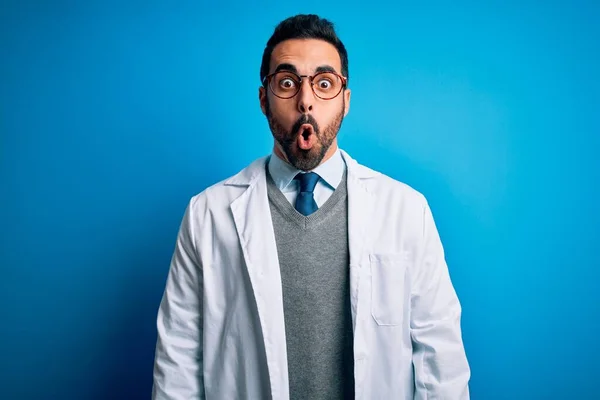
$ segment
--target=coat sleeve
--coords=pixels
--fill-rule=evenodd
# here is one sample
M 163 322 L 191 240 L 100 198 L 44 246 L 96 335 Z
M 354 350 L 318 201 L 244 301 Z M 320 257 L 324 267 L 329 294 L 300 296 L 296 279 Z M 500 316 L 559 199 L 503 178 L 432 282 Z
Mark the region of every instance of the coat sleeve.
M 157 324 L 157 339 L 153 375 L 152 400 L 177 400 L 204 399 L 202 330 L 203 318 L 203 281 L 202 266 L 196 249 L 192 222 L 194 214 L 191 201 L 187 208 L 179 229 L 174 252 L 172 257 L 165 287 L 158 311 Z
M 415 268 L 413 276 L 411 299 L 411 317 L 410 324 L 413 347 L 413 363 L 415 374 L 415 400 L 468 400 L 470 396 L 468 384 L 470 377 L 470 370 L 462 341 L 461 326 L 461 306 L 450 278 L 440 238 L 429 207 L 426 200 L 423 211 L 423 231 L 422 240 L 417 253 Z

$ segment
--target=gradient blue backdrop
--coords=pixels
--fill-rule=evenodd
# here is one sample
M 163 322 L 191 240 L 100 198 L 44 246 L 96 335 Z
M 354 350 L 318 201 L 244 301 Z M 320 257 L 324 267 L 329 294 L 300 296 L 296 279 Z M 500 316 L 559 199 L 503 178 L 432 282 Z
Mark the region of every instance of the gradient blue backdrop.
M 277 22 L 297 12 L 315 12 L 333 20 L 350 53 L 352 107 L 340 133 L 341 146 L 359 161 L 413 186 L 429 198 L 446 249 L 449 267 L 464 310 L 464 339 L 472 370 L 471 390 L 473 399 L 598 399 L 600 290 L 599 216 L 600 7 L 592 2 L 511 2 L 436 3 L 356 6 L 341 1 L 301 5 L 181 2 L 156 1 L 22 2 L 3 0 L 0 11 L 1 253 L 0 306 L 0 399 L 145 399 L 150 397 L 156 316 L 180 219 L 190 196 L 231 175 L 271 149 L 272 139 L 258 102 L 259 68 L 263 47 Z

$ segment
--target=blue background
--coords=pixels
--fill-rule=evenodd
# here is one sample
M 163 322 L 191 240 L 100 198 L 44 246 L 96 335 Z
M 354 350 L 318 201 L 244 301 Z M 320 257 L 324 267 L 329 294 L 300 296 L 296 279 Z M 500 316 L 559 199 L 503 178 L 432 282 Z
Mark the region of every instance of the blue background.
M 1 162 L 0 397 L 6 399 L 144 399 L 150 396 L 155 338 L 155 320 L 179 223 L 188 199 L 209 185 L 226 178 L 271 150 L 272 139 L 258 102 L 259 70 L 263 47 L 277 22 L 298 12 L 315 12 L 333 20 L 350 53 L 351 110 L 340 132 L 340 145 L 360 162 L 410 184 L 429 198 L 445 247 L 453 280 L 463 306 L 464 341 L 472 369 L 471 393 L 473 399 L 590 399 L 598 396 L 600 293 L 599 212 L 600 6 L 591 2 L 511 2 L 436 3 L 354 6 L 342 1 L 319 5 L 295 5 L 150 1 L 28 2 L 3 1 L 0 13 L 0 102 Z

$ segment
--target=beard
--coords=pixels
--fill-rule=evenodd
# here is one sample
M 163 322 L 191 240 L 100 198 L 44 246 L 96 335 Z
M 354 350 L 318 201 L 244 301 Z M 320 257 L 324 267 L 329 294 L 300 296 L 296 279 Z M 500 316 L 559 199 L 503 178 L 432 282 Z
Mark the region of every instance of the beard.
M 344 117 L 345 101 L 342 104 L 340 111 L 335 117 L 333 121 L 322 129 L 312 115 L 308 114 L 304 114 L 297 120 L 289 131 L 285 129 L 273 115 L 267 99 L 266 106 L 266 114 L 269 125 L 274 138 L 279 144 L 283 150 L 290 164 L 296 168 L 303 171 L 309 171 L 314 169 L 320 164 L 337 136 Z M 316 139 L 315 145 L 311 148 L 307 150 L 300 149 L 297 144 L 297 136 L 303 132 L 298 133 L 302 124 L 308 124 L 312 125 Z

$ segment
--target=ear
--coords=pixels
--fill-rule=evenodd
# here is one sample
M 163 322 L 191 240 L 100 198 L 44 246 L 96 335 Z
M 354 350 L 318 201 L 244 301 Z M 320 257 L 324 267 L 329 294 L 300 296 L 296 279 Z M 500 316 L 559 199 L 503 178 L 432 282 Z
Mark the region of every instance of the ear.
M 343 94 L 344 96 L 345 104 L 344 117 L 348 114 L 350 106 L 351 91 L 350 89 L 346 89 Z
M 259 90 L 259 100 L 261 109 L 263 114 L 266 115 L 266 111 L 267 93 L 264 87 L 260 85 Z

